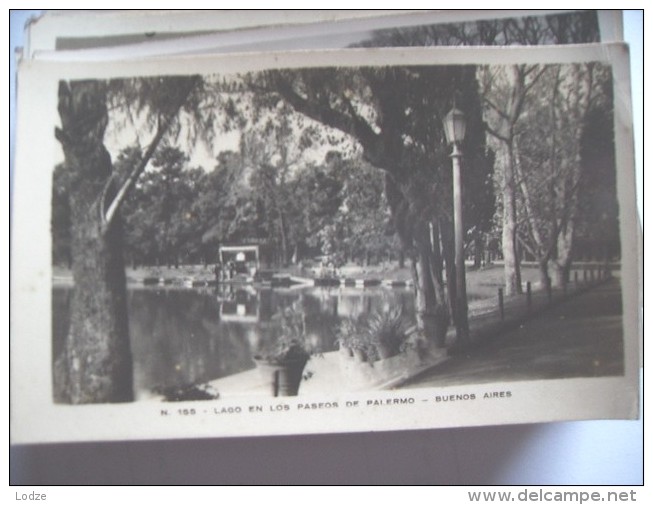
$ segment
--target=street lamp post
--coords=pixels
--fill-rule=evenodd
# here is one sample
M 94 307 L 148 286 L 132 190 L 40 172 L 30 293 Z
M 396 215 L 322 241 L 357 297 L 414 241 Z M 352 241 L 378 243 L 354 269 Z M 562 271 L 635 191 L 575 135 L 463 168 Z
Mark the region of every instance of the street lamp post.
M 453 171 L 453 193 L 454 215 L 455 249 L 456 296 L 454 317 L 458 342 L 467 343 L 469 339 L 468 312 L 466 289 L 464 254 L 464 238 L 462 200 L 461 169 L 460 162 L 462 155 L 458 145 L 464 140 L 466 125 L 464 114 L 454 107 L 444 118 L 443 124 L 447 142 L 453 146 L 451 155 Z

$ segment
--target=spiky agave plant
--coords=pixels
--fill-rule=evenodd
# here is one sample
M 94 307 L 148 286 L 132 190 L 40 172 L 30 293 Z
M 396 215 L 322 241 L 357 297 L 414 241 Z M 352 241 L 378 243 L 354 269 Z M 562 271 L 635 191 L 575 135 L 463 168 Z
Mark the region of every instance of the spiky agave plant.
M 402 307 L 396 307 L 388 310 L 371 314 L 367 322 L 367 331 L 371 343 L 378 354 L 378 358 L 383 359 L 398 355 L 403 349 L 408 337 L 408 326 Z

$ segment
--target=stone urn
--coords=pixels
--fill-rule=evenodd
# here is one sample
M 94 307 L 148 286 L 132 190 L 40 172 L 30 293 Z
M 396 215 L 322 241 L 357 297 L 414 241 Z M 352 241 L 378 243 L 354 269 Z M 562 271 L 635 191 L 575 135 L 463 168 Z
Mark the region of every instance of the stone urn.
M 297 396 L 303 375 L 303 371 L 308 360 L 308 356 L 283 359 L 272 359 L 254 358 L 256 365 L 264 380 L 269 384 L 270 390 L 273 396 Z

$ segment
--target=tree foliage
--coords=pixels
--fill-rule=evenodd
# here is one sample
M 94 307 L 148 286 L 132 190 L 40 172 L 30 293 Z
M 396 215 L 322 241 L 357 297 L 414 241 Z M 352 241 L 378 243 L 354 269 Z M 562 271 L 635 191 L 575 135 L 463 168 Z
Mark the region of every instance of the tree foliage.
M 562 44 L 599 42 L 598 19 L 595 11 L 579 11 L 540 16 L 536 15 L 472 21 L 376 30 L 373 37 L 360 45 L 368 47 L 401 46 L 447 46 L 470 45 L 486 46 Z

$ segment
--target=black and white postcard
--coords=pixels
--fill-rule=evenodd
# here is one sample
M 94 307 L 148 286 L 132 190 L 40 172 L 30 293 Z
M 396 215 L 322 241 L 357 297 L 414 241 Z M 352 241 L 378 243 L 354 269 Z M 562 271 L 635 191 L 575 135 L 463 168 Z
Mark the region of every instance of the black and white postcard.
M 371 48 L 182 57 L 111 63 L 22 61 L 18 86 L 18 124 L 12 236 L 11 433 L 13 443 L 237 436 L 414 429 L 586 419 L 635 418 L 638 414 L 638 311 L 637 228 L 627 47 L 619 43 L 571 47 L 449 48 Z

